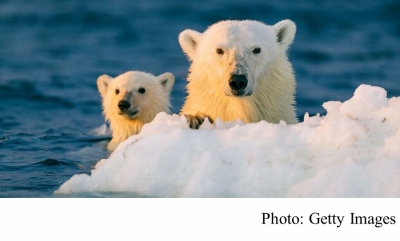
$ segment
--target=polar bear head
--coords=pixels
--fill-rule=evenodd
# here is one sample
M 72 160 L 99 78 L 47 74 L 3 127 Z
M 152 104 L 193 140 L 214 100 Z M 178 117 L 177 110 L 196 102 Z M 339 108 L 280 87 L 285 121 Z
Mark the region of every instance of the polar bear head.
M 98 78 L 97 83 L 98 89 L 102 97 L 104 114 L 107 120 L 112 123 L 118 119 L 135 120 L 140 120 L 145 123 L 151 121 L 158 112 L 169 112 L 169 108 L 170 104 L 169 97 L 174 81 L 174 76 L 170 73 L 165 73 L 156 77 L 148 73 L 137 71 L 130 71 L 113 78 L 107 75 L 103 75 Z
M 261 78 L 269 75 L 278 58 L 287 58 L 286 53 L 295 36 L 296 26 L 291 20 L 283 20 L 272 26 L 264 24 L 260 22 L 248 20 L 242 21 L 232 21 L 223 21 L 212 25 L 203 33 L 188 29 L 180 33 L 179 38 L 180 45 L 184 52 L 192 63 L 191 68 L 191 74 L 200 75 L 189 79 L 190 82 L 192 79 L 212 82 L 210 83 L 204 83 L 210 88 L 222 90 L 226 96 L 232 96 L 243 97 L 252 95 L 259 81 L 266 81 L 266 78 Z

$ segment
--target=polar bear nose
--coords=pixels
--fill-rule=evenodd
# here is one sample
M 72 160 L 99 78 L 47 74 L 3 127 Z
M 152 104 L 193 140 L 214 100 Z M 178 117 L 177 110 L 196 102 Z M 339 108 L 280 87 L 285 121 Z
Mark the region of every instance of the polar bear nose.
M 244 89 L 247 87 L 248 81 L 245 75 L 232 75 L 229 81 L 229 85 L 233 91 L 237 92 L 238 95 L 241 95 Z
M 123 111 L 127 110 L 131 106 L 129 102 L 125 100 L 121 100 L 120 102 L 119 100 L 118 106 L 121 111 Z

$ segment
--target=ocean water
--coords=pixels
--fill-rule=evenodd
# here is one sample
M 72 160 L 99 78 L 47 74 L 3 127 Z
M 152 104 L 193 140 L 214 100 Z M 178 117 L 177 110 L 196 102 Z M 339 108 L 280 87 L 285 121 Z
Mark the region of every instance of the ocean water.
M 294 67 L 297 81 L 297 113 L 301 121 L 305 112 L 326 114 L 321 104 L 330 100 L 342 101 L 351 97 L 356 87 L 363 83 L 386 88 L 389 97 L 400 95 L 400 2 L 396 0 L 375 1 L 371 0 L 348 1 L 334 0 L 321 1 L 311 0 L 288 1 L 284 0 L 266 0 L 243 1 L 236 0 L 198 1 L 163 0 L 147 1 L 142 0 L 90 1 L 67 0 L 63 1 L 43 0 L 32 1 L 14 0 L 0 0 L 0 197 L 52 197 L 55 190 L 73 175 L 79 173 L 88 173 L 99 160 L 109 156 L 104 149 L 110 135 L 100 135 L 96 129 L 104 123 L 101 111 L 101 101 L 96 84 L 97 77 L 102 74 L 114 76 L 129 70 L 139 70 L 157 74 L 169 71 L 175 75 L 176 81 L 172 94 L 173 113 L 178 113 L 186 95 L 185 90 L 188 62 L 177 41 L 179 32 L 189 28 L 202 32 L 210 25 L 220 20 L 231 19 L 254 19 L 269 24 L 273 24 L 283 19 L 292 19 L 297 25 L 296 37 L 288 55 Z

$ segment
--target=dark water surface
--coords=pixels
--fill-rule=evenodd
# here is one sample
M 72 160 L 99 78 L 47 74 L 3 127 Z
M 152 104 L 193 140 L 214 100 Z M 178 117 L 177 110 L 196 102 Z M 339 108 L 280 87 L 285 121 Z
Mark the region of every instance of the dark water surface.
M 316 1 L 257 0 L 249 1 L 228 0 L 206 1 L 159 0 L 151 1 L 140 0 L 92 1 L 70 0 L 61 1 L 47 0 L 26 1 L 18 0 L 0 0 L 0 197 L 49 197 L 59 186 L 73 175 L 79 173 L 89 173 L 98 160 L 108 157 L 103 148 L 109 136 L 92 133 L 105 122 L 101 114 L 101 101 L 96 85 L 96 78 L 103 73 L 114 76 L 129 70 L 143 70 L 157 75 L 167 71 L 172 72 L 176 77 L 176 83 L 172 94 L 173 112 L 178 113 L 184 101 L 188 61 L 180 49 L 177 39 L 179 33 L 188 28 L 202 32 L 210 25 L 220 20 L 231 19 L 252 19 L 272 24 L 284 19 L 292 19 L 297 25 L 297 34 L 289 55 L 296 73 L 298 86 L 297 91 L 298 115 L 301 120 L 306 111 L 313 115 L 326 113 L 321 106 L 325 101 L 334 100 L 343 101 L 351 97 L 356 87 L 362 83 L 380 86 L 386 89 L 389 97 L 400 95 L 400 0 L 380 0 L 344 1 L 338 0 Z

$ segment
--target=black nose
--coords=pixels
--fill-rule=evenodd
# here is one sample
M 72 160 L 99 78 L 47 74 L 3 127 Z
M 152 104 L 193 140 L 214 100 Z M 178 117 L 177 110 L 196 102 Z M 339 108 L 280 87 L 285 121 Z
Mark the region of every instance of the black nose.
M 232 75 L 229 81 L 229 85 L 233 91 L 240 95 L 244 94 L 242 93 L 247 86 L 248 82 L 248 81 L 245 75 Z
M 121 100 L 120 102 L 119 100 L 118 106 L 121 111 L 123 111 L 127 110 L 131 106 L 129 102 L 125 100 Z

